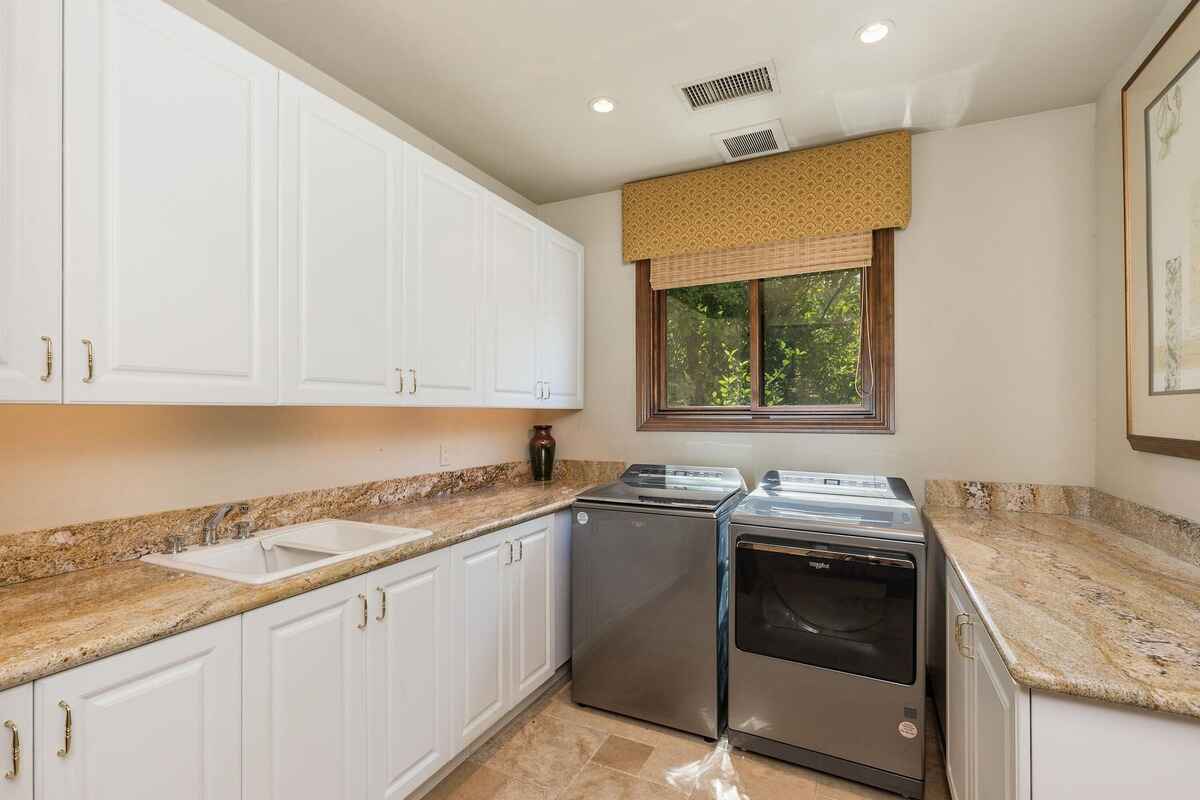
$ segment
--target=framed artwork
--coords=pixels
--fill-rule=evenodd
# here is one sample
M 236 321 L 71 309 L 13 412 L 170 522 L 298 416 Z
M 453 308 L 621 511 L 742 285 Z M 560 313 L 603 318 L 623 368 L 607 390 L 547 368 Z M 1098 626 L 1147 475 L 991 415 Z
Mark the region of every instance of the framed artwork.
M 1193 0 L 1122 90 L 1125 210 L 1127 437 L 1135 450 L 1200 459 L 1200 15 Z

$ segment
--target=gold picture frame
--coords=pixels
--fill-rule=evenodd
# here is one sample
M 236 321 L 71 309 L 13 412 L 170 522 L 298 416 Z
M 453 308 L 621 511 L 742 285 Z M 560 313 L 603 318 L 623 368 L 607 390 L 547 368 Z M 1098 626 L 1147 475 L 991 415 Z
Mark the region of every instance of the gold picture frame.
M 1122 89 L 1125 261 L 1127 438 L 1135 450 L 1200 460 L 1200 12 L 1192 13 L 1200 0 L 1192 0 Z

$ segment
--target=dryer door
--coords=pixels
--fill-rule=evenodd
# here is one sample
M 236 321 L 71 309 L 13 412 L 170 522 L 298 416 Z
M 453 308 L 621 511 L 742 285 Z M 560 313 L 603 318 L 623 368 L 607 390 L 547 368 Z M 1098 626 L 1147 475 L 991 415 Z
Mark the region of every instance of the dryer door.
M 736 645 L 739 650 L 902 684 L 912 684 L 916 676 L 918 569 L 912 554 L 859 548 L 824 542 L 739 536 L 736 545 Z

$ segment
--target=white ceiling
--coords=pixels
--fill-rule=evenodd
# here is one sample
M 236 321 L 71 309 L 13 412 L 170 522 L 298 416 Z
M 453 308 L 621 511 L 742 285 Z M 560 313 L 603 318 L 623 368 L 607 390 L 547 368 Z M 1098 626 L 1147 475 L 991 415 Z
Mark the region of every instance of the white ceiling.
M 215 0 L 216 4 L 539 204 L 615 188 L 627 181 L 721 163 L 709 134 L 780 117 L 794 148 L 900 127 L 929 130 L 1091 102 L 1141 39 L 1165 0 L 593 0 Z M 697 112 L 687 110 L 673 86 L 768 60 L 776 62 L 780 93 Z M 860 26 L 881 17 L 895 20 L 895 32 L 880 44 L 864 47 L 853 36 Z M 605 116 L 590 112 L 586 102 L 599 94 L 615 98 L 617 110 Z

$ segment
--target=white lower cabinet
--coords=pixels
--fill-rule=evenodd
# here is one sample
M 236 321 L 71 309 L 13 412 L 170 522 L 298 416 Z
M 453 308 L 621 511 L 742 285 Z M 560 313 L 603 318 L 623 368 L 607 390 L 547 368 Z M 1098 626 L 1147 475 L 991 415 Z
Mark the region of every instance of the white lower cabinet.
M 124 800 L 135 798 L 171 798 L 181 800 L 224 800 L 241 797 L 241 753 L 240 619 L 235 618 L 210 625 L 51 676 L 35 682 L 34 796 L 42 800 Z
M 554 663 L 554 588 L 553 517 L 548 516 L 523 523 L 508 531 L 515 553 L 510 569 L 510 584 L 512 631 L 511 691 L 513 703 L 519 702 L 553 675 L 556 667 Z
M 1126 706 L 1022 688 L 1015 684 L 952 564 L 946 563 L 947 682 L 945 720 L 947 778 L 953 800 L 1123 800 L 1134 797 L 1181 798 L 1198 796 L 1190 755 L 1200 751 L 1200 721 Z
M 365 576 L 328 586 L 243 614 L 243 764 L 244 796 L 258 800 L 356 800 L 365 796 L 366 630 L 370 620 Z
M 454 661 L 453 722 L 452 728 L 456 750 L 466 746 L 504 716 L 510 706 L 508 685 L 510 633 L 507 581 L 513 554 L 507 530 L 501 530 L 452 547 L 453 617 L 452 628 Z
M 370 573 L 368 580 L 378 606 L 370 624 L 367 647 L 368 798 L 394 800 L 406 797 L 452 758 L 456 751 L 451 736 L 451 694 L 453 683 L 451 664 L 451 551 L 443 550 Z
M 553 551 L 554 555 L 553 578 L 555 598 L 553 607 L 554 629 L 554 668 L 562 667 L 571 657 L 571 510 L 565 510 L 556 513 L 553 517 Z
M 557 667 L 556 618 L 569 612 L 569 593 L 566 607 L 558 608 L 562 595 L 556 589 L 556 542 L 554 516 L 545 516 L 458 545 L 452 549 L 455 677 L 453 733 L 458 748 L 466 747 L 553 675 Z
M 569 613 L 569 592 L 560 564 L 569 563 L 569 517 L 564 513 L 546 516 L 325 587 L 0 693 L 0 800 L 123 800 L 164 797 L 181 800 L 403 800 L 550 678 L 565 659 L 560 620 Z
M 1032 794 L 1036 799 L 1129 800 L 1133 798 L 1192 799 L 1200 797 L 1195 771 L 1195 755 L 1200 752 L 1200 723 L 1195 718 L 1158 713 L 1142 709 L 1036 691 L 1032 692 L 1032 717 L 1037 722 L 1032 728 Z
M 994 644 L 979 619 L 979 615 L 952 566 L 947 565 L 946 617 L 947 633 L 946 770 L 948 783 L 954 800 L 1026 800 L 1030 798 L 1029 771 L 1029 693 L 1012 680 Z
M 33 770 L 31 760 L 33 749 L 33 717 L 34 713 L 33 684 L 26 684 L 0 692 L 0 729 L 0 800 L 31 800 L 34 796 Z

